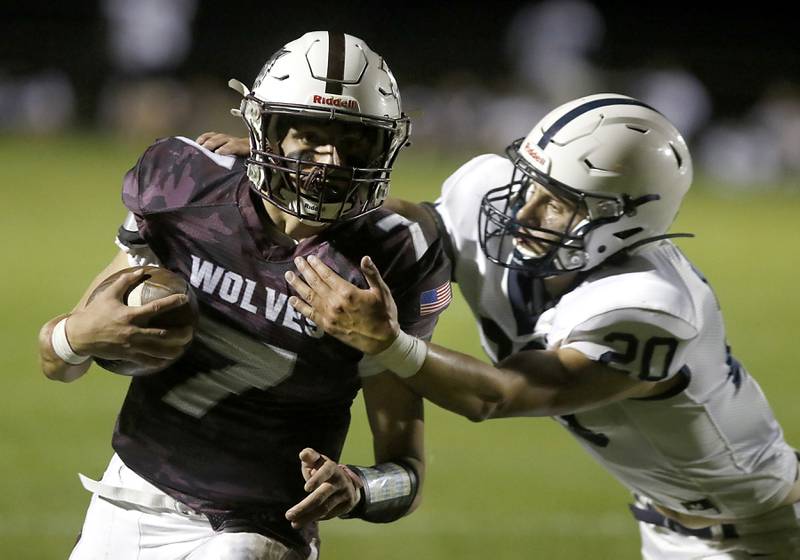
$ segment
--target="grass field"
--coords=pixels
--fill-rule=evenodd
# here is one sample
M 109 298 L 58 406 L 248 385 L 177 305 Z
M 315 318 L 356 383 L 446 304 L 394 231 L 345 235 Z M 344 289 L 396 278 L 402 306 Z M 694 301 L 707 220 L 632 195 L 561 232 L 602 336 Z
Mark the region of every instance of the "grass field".
M 0 422 L 0 559 L 65 559 L 79 529 L 88 500 L 77 479 L 77 471 L 99 476 L 110 455 L 110 435 L 127 381 L 98 369 L 72 386 L 49 382 L 38 372 L 36 338 L 40 324 L 71 306 L 89 281 L 114 253 L 113 238 L 124 212 L 119 201 L 119 181 L 146 144 L 87 135 L 76 135 L 53 139 L 0 137 L 0 238 L 2 258 L 10 270 L 0 276 L 2 404 Z M 638 558 L 638 533 L 627 511 L 627 493 L 588 458 L 566 432 L 549 419 L 512 420 L 475 424 L 427 405 L 428 474 L 423 505 L 414 515 L 386 527 L 336 519 L 323 525 L 323 557 L 328 560 L 357 558 L 499 560 L 523 558 L 621 560 Z M 798 343 L 800 304 L 794 284 L 800 265 L 799 236 L 800 197 L 783 189 L 766 194 L 729 197 L 700 184 L 690 195 L 674 230 L 695 232 L 698 238 L 678 242 L 715 287 L 726 315 L 730 341 L 738 357 L 761 382 L 790 441 L 800 446 L 800 408 L 796 405 L 800 373 L 792 346 Z M 393 194 L 416 200 L 434 198 L 438 184 L 458 162 L 425 157 L 410 150 L 398 164 Z M 435 341 L 477 355 L 481 355 L 467 307 L 458 299 L 441 321 Z M 357 402 L 344 458 L 350 462 L 371 464 L 370 443 L 361 404 Z

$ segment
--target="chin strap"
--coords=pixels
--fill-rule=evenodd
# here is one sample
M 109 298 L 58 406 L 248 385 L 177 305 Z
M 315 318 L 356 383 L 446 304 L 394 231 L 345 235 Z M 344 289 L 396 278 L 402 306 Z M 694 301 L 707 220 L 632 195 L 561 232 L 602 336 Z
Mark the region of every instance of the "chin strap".
M 239 93 L 245 98 L 250 92 L 249 88 L 240 81 L 235 79 L 230 79 L 228 82 L 228 86 L 233 89 Z M 232 108 L 230 111 L 233 116 L 238 117 L 242 116 L 241 110 L 237 108 Z
M 669 234 L 665 234 L 644 239 L 640 240 L 622 250 L 628 252 L 643 245 L 654 242 L 666 239 L 677 238 L 692 238 L 696 236 L 694 234 L 686 233 L 673 233 Z
M 635 215 L 637 207 L 650 202 L 660 200 L 660 194 L 649 194 L 641 196 L 635 199 L 626 194 L 622 196 L 623 204 L 623 213 L 626 215 Z

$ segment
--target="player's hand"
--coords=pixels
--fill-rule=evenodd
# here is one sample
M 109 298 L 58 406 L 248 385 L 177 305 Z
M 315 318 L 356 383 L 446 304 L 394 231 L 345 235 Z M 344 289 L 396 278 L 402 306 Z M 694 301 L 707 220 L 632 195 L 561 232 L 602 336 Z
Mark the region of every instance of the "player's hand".
M 303 315 L 331 335 L 345 343 L 367 354 L 375 354 L 387 348 L 398 335 L 400 328 L 397 318 L 397 308 L 391 293 L 371 259 L 365 256 L 361 262 L 361 269 L 369 285 L 369 289 L 360 289 L 342 278 L 314 255 L 307 259 L 297 258 L 295 263 L 302 278 L 290 271 L 285 274 L 285 278 L 298 294 L 289 298 L 289 303 Z
M 222 155 L 248 156 L 250 152 L 249 138 L 239 138 L 227 134 L 210 131 L 202 134 L 196 139 L 196 142 L 207 149 Z
M 124 294 L 141 278 L 142 270 L 122 275 L 81 309 L 70 314 L 66 326 L 67 337 L 75 353 L 116 360 L 127 360 L 150 366 L 155 366 L 176 359 L 192 339 L 193 328 L 189 326 L 170 329 L 145 327 L 148 321 L 157 315 L 187 303 L 187 295 L 174 294 L 139 307 L 128 306 L 123 303 Z
M 310 494 L 286 512 L 286 518 L 290 521 L 293 528 L 299 528 L 315 521 L 332 518 L 347 513 L 357 505 L 360 498 L 360 489 L 355 479 L 348 474 L 344 466 L 310 448 L 305 448 L 300 453 L 301 471 L 305 481 L 304 490 Z

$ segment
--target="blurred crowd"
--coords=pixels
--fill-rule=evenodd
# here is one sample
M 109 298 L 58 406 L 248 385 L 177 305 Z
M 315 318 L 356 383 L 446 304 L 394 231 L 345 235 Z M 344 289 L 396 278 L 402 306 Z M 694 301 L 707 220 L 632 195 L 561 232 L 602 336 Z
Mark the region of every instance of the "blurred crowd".
M 761 85 L 762 97 L 738 116 L 720 118 L 715 111 L 715 98 L 703 82 L 675 57 L 662 64 L 620 69 L 598 64 L 596 55 L 605 43 L 607 22 L 595 5 L 586 0 L 548 0 L 523 4 L 509 16 L 503 47 L 510 72 L 505 83 L 488 82 L 475 72 L 448 73 L 437 83 L 416 83 L 402 76 L 401 87 L 405 109 L 413 117 L 413 143 L 441 152 L 501 151 L 510 139 L 522 136 L 546 111 L 567 99 L 594 92 L 612 91 L 636 96 L 664 113 L 681 129 L 693 151 L 697 170 L 729 190 L 750 190 L 792 185 L 800 174 L 800 85 L 789 80 Z M 198 8 L 198 0 L 102 0 L 107 54 L 113 71 L 104 78 L 94 121 L 97 125 L 131 135 L 157 136 L 182 130 L 213 129 L 238 132 L 237 123 L 220 109 L 238 101 L 236 95 L 225 90 L 223 78 L 208 75 L 199 83 L 178 78 L 176 72 L 193 48 L 193 20 Z M 0 67 L 0 132 L 44 133 L 61 131 L 75 125 L 77 109 L 74 80 L 62 69 L 50 68 L 22 76 L 4 76 Z M 202 124 L 191 121 L 198 113 L 205 115 Z

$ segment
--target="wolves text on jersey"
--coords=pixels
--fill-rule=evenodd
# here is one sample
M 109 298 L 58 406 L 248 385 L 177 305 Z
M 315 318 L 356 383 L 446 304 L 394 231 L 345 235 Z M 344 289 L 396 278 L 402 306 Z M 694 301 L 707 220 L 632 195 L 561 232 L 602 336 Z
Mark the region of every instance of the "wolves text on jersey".
M 268 321 L 281 324 L 286 327 L 314 338 L 320 338 L 325 334 L 322 330 L 291 307 L 288 303 L 288 294 L 280 292 L 269 286 L 259 288 L 258 282 L 191 254 L 192 263 L 190 281 L 193 287 L 253 314 L 262 314 Z

